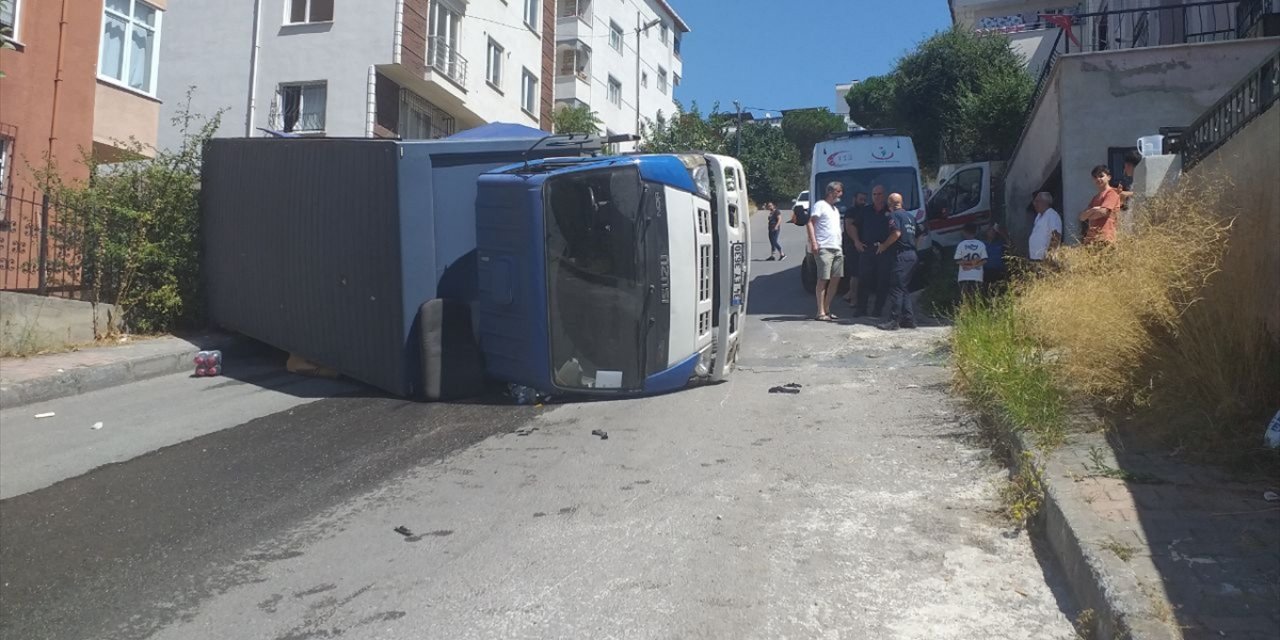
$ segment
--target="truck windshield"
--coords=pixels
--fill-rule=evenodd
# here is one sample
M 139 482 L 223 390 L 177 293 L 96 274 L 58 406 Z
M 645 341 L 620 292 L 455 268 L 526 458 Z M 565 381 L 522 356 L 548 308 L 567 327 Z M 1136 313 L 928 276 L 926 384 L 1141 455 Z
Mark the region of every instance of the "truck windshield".
M 640 212 L 644 189 L 636 167 L 616 167 L 557 176 L 548 180 L 544 191 L 551 362 L 553 379 L 558 387 L 568 389 L 642 389 L 644 379 L 644 311 L 647 290 L 644 263 L 644 226 Z
M 886 195 L 897 192 L 903 196 L 903 207 L 910 212 L 920 208 L 917 173 L 915 169 L 908 167 L 871 167 L 867 168 L 819 173 L 815 181 L 816 193 L 824 195 L 826 186 L 833 181 L 842 182 L 844 194 L 838 204 L 838 208 L 842 213 L 852 206 L 857 193 L 864 193 L 869 206 L 872 202 L 872 189 L 878 185 L 884 187 Z

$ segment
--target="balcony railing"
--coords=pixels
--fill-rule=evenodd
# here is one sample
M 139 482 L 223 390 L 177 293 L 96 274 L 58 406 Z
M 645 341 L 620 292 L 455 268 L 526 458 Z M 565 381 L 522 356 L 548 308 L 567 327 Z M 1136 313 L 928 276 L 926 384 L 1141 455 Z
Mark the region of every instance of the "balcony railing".
M 1244 38 L 1259 35 L 1252 33 L 1255 27 L 1271 14 L 1280 14 L 1280 0 L 1241 0 L 1236 9 L 1236 17 L 1237 37 Z
M 462 87 L 466 87 L 468 66 L 467 59 L 459 53 L 456 47 L 456 43 L 452 43 L 445 36 L 429 36 L 427 46 L 427 66 L 433 70 L 444 75 L 448 78 Z
M 1188 170 L 1217 149 L 1259 115 L 1275 104 L 1280 97 L 1280 50 L 1267 58 L 1203 115 L 1198 118 L 1184 133 L 1182 150 L 1183 170 Z
M 1041 17 L 1060 28 L 1043 66 L 1037 74 L 1037 85 L 1026 111 L 1030 113 L 1044 93 L 1045 86 L 1060 55 L 1073 53 L 1131 49 L 1162 45 L 1231 40 L 1241 37 L 1236 23 L 1239 16 L 1236 0 L 1213 0 L 1179 5 Z

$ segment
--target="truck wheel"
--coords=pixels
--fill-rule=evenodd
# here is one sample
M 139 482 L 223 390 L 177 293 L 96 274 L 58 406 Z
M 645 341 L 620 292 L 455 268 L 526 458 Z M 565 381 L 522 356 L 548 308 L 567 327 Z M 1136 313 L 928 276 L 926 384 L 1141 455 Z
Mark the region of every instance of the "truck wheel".
M 816 264 L 815 259 L 812 254 L 806 254 L 800 269 L 800 276 L 803 289 L 806 293 L 812 294 L 816 289 L 817 278 L 816 273 Z
M 461 300 L 434 299 L 423 303 L 419 310 L 421 363 L 422 377 L 421 382 L 422 396 L 428 400 L 454 400 L 480 395 L 485 385 L 482 353 L 472 331 L 469 305 Z

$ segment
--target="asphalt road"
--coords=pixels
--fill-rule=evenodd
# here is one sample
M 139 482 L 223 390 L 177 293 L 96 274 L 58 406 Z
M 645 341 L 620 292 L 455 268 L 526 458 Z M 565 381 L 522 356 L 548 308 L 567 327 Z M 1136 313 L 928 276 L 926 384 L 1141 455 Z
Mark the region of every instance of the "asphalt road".
M 236 379 L 165 378 L 50 403 L 58 417 L 35 421 L 26 409 L 0 412 L 0 638 L 146 638 L 298 640 L 316 638 L 1073 638 L 1071 605 L 1062 598 L 1054 569 L 1039 560 L 1030 540 L 1009 530 L 996 515 L 996 487 L 1003 476 L 946 390 L 945 327 L 884 334 L 868 326 L 810 322 L 812 302 L 799 288 L 800 228 L 786 229 L 787 262 L 754 262 L 747 341 L 732 381 L 651 399 L 528 407 L 509 406 L 497 398 L 470 404 L 423 404 L 388 398 L 350 384 L 300 379 L 279 371 L 279 362 L 244 362 Z M 801 385 L 799 395 L 768 393 L 786 382 Z M 768 256 L 762 227 L 753 254 Z

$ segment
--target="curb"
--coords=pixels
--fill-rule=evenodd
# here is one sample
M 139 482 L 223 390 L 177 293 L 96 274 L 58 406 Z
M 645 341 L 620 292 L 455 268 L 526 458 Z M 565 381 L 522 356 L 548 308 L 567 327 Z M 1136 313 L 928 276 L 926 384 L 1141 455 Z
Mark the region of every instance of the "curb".
M 1137 577 L 1123 562 L 1111 559 L 1085 544 L 1092 519 L 1081 500 L 1071 496 L 1070 486 L 1074 484 L 1069 468 L 1055 452 L 1046 453 L 1034 446 L 1027 434 L 1007 428 L 987 415 L 981 419 L 995 425 L 997 436 L 1011 451 L 1011 469 L 1024 452 L 1030 454 L 1040 474 L 1044 492 L 1043 506 L 1034 523 L 1063 572 L 1064 577 L 1080 611 L 1093 611 L 1093 637 L 1102 640 L 1177 640 L 1182 637 L 1169 625 L 1159 620 L 1150 609 L 1150 598 L 1143 593 Z M 1071 447 L 1106 446 L 1105 437 L 1100 433 L 1080 433 L 1072 436 Z
M 12 383 L 0 388 L 0 406 L 9 409 L 95 391 L 166 375 L 192 370 L 192 360 L 200 351 L 215 349 L 226 350 L 238 344 L 238 340 L 231 335 L 200 336 L 194 340 L 203 346 L 192 344 L 168 353 L 157 354 L 106 364 L 69 369 L 59 374 Z

